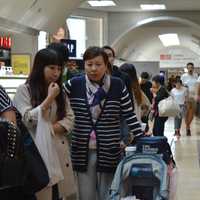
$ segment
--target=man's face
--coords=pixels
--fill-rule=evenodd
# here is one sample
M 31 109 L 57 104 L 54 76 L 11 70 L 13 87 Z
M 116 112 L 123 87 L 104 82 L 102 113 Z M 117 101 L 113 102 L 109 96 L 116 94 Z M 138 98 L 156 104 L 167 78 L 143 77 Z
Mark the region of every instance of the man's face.
M 145 84 L 147 81 L 147 79 L 141 78 L 141 84 Z
M 193 75 L 194 71 L 194 66 L 193 65 L 189 65 L 187 66 L 188 72 L 190 75 Z
M 107 55 L 110 63 L 113 67 L 114 62 L 114 58 L 115 60 L 113 53 L 110 49 L 104 49 L 104 51 Z

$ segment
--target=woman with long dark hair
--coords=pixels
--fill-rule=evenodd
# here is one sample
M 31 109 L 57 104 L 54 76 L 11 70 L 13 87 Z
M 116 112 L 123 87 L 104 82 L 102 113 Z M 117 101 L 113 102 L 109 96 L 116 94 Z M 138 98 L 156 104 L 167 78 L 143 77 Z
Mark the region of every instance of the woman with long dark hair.
M 69 154 L 68 142 L 67 141 L 65 135 L 70 132 L 73 126 L 73 122 L 74 116 L 70 106 L 69 100 L 62 90 L 62 80 L 63 62 L 61 58 L 60 60 L 57 52 L 51 49 L 43 49 L 36 53 L 32 70 L 25 84 L 21 85 L 18 89 L 16 94 L 14 98 L 14 102 L 16 107 L 20 112 L 23 120 L 30 132 L 33 138 L 35 138 L 37 127 L 40 122 L 38 119 L 39 113 L 42 113 L 42 117 L 48 122 L 50 122 L 52 131 L 51 133 L 52 141 L 56 145 L 52 147 L 55 148 L 58 155 L 59 160 L 64 179 L 65 180 L 61 180 L 56 177 L 50 178 L 50 184 L 45 188 L 37 194 L 37 200 L 49 200 L 54 199 L 56 200 L 62 197 L 67 199 L 75 193 L 75 188 L 70 157 Z
M 128 75 L 130 79 L 131 84 L 132 92 L 134 103 L 134 110 L 137 116 L 138 120 L 140 120 L 141 121 L 143 116 L 141 115 L 142 113 L 142 108 L 145 106 L 150 106 L 150 103 L 148 99 L 141 89 L 139 83 L 136 70 L 134 65 L 130 63 L 124 63 L 124 64 L 120 66 L 120 70 Z M 147 123 L 148 121 L 148 120 L 144 122 Z

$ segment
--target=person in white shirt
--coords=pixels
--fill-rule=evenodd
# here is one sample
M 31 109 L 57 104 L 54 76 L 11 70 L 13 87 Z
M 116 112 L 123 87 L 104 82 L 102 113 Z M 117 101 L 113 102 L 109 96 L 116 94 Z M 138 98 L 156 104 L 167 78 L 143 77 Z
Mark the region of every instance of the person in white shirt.
M 181 78 L 183 85 L 187 87 L 189 92 L 189 97 L 188 101 L 186 105 L 186 113 L 185 118 L 186 128 L 186 132 L 187 136 L 191 136 L 191 133 L 190 126 L 194 116 L 195 108 L 195 95 L 197 87 L 197 80 L 198 78 L 196 74 L 194 74 L 194 65 L 193 63 L 189 63 L 188 62 L 187 67 L 188 72 L 182 75 Z
M 171 94 L 174 98 L 177 103 L 179 104 L 181 111 L 181 113 L 177 116 L 174 119 L 175 137 L 176 135 L 179 139 L 180 135 L 181 137 L 180 130 L 182 122 L 182 119 L 185 113 L 186 103 L 188 100 L 188 89 L 182 85 L 182 82 L 179 77 L 177 77 L 175 82 L 175 86 L 177 86 L 171 90 Z

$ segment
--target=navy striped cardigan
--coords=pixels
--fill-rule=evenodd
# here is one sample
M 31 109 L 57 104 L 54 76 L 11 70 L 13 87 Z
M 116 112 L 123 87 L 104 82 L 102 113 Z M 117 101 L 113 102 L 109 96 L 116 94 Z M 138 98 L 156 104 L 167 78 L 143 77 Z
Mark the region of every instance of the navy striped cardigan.
M 125 86 L 120 79 L 111 77 L 111 84 L 101 113 L 96 123 L 93 123 L 87 99 L 86 88 L 86 83 L 85 76 L 81 76 L 72 79 L 63 85 L 70 99 L 71 105 L 75 115 L 75 123 L 72 135 L 71 157 L 74 170 L 83 172 L 87 170 L 88 156 L 88 147 L 90 135 L 92 129 L 96 131 L 97 143 L 97 172 L 114 172 L 120 160 L 120 124 L 121 112 L 126 120 L 131 132 L 135 135 L 141 134 L 141 127 L 133 111 L 132 104 L 130 99 L 129 94 Z

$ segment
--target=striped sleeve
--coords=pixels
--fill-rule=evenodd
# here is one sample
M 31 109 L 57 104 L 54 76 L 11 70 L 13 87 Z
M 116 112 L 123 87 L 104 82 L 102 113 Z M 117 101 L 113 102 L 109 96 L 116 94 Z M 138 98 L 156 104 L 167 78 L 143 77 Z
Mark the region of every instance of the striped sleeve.
M 143 134 L 141 128 L 141 126 L 137 118 L 135 112 L 134 114 L 132 103 L 128 92 L 126 88 L 126 86 L 124 86 L 124 88 L 122 92 L 121 101 L 121 109 L 123 117 L 125 118 L 128 126 L 130 130 L 135 136 Z
M 13 105 L 11 100 L 6 92 L 3 88 L 3 87 L 0 86 L 0 113 L 2 113 L 7 110 L 14 107 L 13 106 Z
M 71 80 L 69 80 L 64 83 L 63 84 L 64 91 L 66 92 L 68 96 L 70 95 L 71 91 Z

